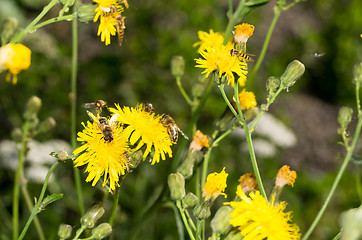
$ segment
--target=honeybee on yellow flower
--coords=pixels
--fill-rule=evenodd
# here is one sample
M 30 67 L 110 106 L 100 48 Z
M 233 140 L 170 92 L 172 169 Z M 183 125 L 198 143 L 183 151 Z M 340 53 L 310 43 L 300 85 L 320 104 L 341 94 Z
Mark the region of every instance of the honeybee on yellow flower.
M 108 143 L 112 142 L 114 138 L 113 137 L 113 131 L 112 126 L 113 128 L 115 123 L 116 125 L 116 121 L 118 117 L 118 115 L 116 114 L 112 116 L 109 122 L 108 121 L 105 117 L 98 117 L 94 116 L 94 114 L 88 111 L 87 112 L 88 116 L 95 122 L 101 131 L 102 131 L 104 140 Z
M 163 114 L 161 117 L 162 124 L 167 128 L 167 131 L 169 135 L 172 142 L 175 143 L 177 142 L 178 138 L 178 132 L 180 132 L 184 138 L 185 137 L 187 140 L 189 139 L 180 129 L 176 124 L 173 118 L 167 114 Z

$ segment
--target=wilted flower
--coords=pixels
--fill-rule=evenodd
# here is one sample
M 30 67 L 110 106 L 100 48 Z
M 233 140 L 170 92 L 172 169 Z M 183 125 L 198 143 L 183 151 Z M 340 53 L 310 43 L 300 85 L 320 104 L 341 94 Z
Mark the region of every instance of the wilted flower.
M 224 167 L 223 170 L 219 173 L 212 173 L 207 176 L 207 179 L 202 192 L 202 198 L 206 201 L 210 200 L 213 201 L 220 195 L 224 195 L 225 197 L 227 196 L 224 192 L 224 191 L 227 186 L 226 181 L 228 175 L 225 171 Z
M 246 43 L 249 37 L 253 34 L 254 30 L 254 26 L 246 23 L 242 23 L 244 24 L 240 24 L 236 26 L 235 25 L 234 39 L 235 43 L 239 44 Z

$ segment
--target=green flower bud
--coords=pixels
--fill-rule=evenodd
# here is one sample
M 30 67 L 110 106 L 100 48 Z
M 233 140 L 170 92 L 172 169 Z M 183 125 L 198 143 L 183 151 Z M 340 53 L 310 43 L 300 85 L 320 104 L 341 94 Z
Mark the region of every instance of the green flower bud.
M 75 0 L 59 0 L 59 3 L 63 5 L 64 6 L 68 6 L 69 7 L 74 5 Z
M 168 183 L 170 191 L 171 199 L 176 201 L 179 200 L 183 199 L 185 195 L 185 180 L 183 175 L 177 172 L 178 173 L 173 173 L 169 174 L 168 179 Z
M 184 199 L 185 208 L 190 207 L 192 207 L 197 206 L 195 205 L 199 203 L 199 198 L 194 194 L 190 192 L 189 192 Z
M 285 71 L 280 78 L 281 83 L 283 84 L 284 88 L 288 89 L 289 87 L 293 86 L 296 81 L 302 76 L 305 71 L 305 67 L 301 62 L 297 60 L 293 60 L 287 67 Z
M 340 108 L 338 116 L 338 121 L 342 128 L 347 128 L 348 125 L 351 121 L 353 112 L 352 108 L 344 106 Z
M 37 115 L 41 107 L 42 103 L 41 99 L 36 96 L 32 96 L 28 101 L 24 115 L 24 118 L 27 120 L 32 120 L 38 117 L 37 116 Z
M 88 22 L 93 21 L 94 18 L 96 13 L 95 14 L 95 10 L 97 6 L 92 4 L 83 4 L 79 6 L 78 11 L 78 17 L 80 22 Z
M 173 56 L 171 60 L 171 72 L 174 77 L 179 78 L 183 76 L 185 67 L 185 63 L 183 57 L 181 56 Z
M 243 235 L 241 235 L 239 231 L 231 231 L 231 233 L 230 231 L 224 240 L 242 240 L 244 238 Z
M 245 111 L 244 113 L 244 117 L 247 123 L 249 123 L 254 120 L 256 116 L 257 116 L 259 112 L 259 108 L 258 107 L 254 107 L 252 108 L 251 108 Z
M 14 33 L 16 30 L 18 26 L 18 21 L 17 19 L 12 17 L 8 17 L 8 18 L 4 20 L 3 26 L 2 28 L 3 30 L 1 34 L 1 40 L 2 44 L 8 43 L 11 37 Z
M 354 67 L 353 74 L 353 83 L 359 83 L 357 84 L 362 85 L 362 62 L 358 64 L 357 63 Z
M 210 205 L 210 201 L 203 201 L 196 205 L 196 206 L 193 210 L 193 212 L 194 216 L 200 220 L 209 218 L 211 216 Z
M 102 223 L 92 230 L 92 238 L 98 240 L 103 239 L 111 235 L 112 231 L 112 228 L 110 224 L 108 223 Z
M 61 224 L 58 229 L 58 237 L 61 239 L 67 239 L 71 236 L 72 232 L 72 226 L 67 224 Z
M 49 117 L 48 118 L 41 122 L 38 129 L 38 133 L 42 133 L 47 132 L 54 128 L 56 125 L 56 123 L 54 119 L 55 118 Z
M 266 87 L 268 91 L 269 95 L 272 95 L 279 89 L 280 85 L 280 79 L 277 78 L 273 76 L 272 76 L 268 78 L 266 83 Z
M 186 179 L 190 178 L 193 174 L 193 170 L 195 161 L 200 159 L 202 156 L 202 154 L 198 151 L 193 151 L 191 150 L 193 149 L 189 148 L 187 155 L 185 159 L 177 169 L 177 172 L 181 173 L 184 177 Z
M 101 204 L 99 203 L 94 205 L 81 217 L 80 221 L 82 225 L 82 226 L 86 226 L 86 228 L 92 228 L 94 227 L 97 220 L 102 217 L 105 211 Z
M 22 138 L 22 130 L 20 128 L 16 128 L 12 130 L 11 135 L 12 139 L 16 142 L 21 142 Z
M 231 218 L 230 214 L 233 210 L 233 208 L 229 206 L 223 206 L 219 208 L 211 222 L 211 226 L 214 234 L 215 233 L 226 234 L 231 228 L 232 227 L 229 222 L 230 222 Z
M 205 88 L 205 84 L 201 82 L 198 82 L 194 84 L 191 90 L 192 92 L 192 96 L 196 99 L 201 98 L 202 94 L 203 95 Z
M 342 240 L 356 240 L 361 239 L 362 233 L 362 207 L 358 207 L 360 208 L 351 209 L 345 212 L 341 215 L 340 220 L 342 227 L 343 231 L 342 232 Z
M 230 129 L 237 121 L 235 118 L 234 114 L 232 113 L 228 107 L 227 106 L 223 113 L 221 117 L 217 120 L 216 119 L 215 126 L 216 130 L 217 130 L 220 132 L 224 132 Z

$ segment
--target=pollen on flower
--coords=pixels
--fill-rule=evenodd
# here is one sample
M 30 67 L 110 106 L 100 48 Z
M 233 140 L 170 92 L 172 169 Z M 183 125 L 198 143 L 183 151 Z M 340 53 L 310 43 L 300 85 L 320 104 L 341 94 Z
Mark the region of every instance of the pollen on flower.
M 210 147 L 208 137 L 205 135 L 199 130 L 197 130 L 194 135 L 193 138 L 193 140 L 190 145 L 190 150 L 191 148 L 193 152 L 198 151 L 200 151 L 203 147 L 207 148 Z
M 224 193 L 223 193 L 225 189 L 227 186 L 226 182 L 228 174 L 225 171 L 225 166 L 222 171 L 219 173 L 212 173 L 207 176 L 207 179 L 205 184 L 203 188 L 202 195 L 204 201 L 208 201 L 209 200 L 214 201 L 219 195 L 223 195 L 226 197 L 228 196 Z
M 257 104 L 255 96 L 253 92 L 245 91 L 247 90 L 243 89 L 242 92 L 240 92 L 238 96 L 239 98 L 239 103 L 242 110 L 247 110 L 251 108 L 256 106 Z
M 0 50 L 0 72 L 3 70 L 8 70 L 8 73 L 6 77 L 6 81 L 10 82 L 12 76 L 12 83 L 15 84 L 17 83 L 17 76 L 20 72 L 20 71 L 28 69 L 30 67 L 31 59 L 31 50 L 22 44 L 18 43 L 16 44 L 7 44 L 1 47 Z
M 292 218 L 291 212 L 284 212 L 287 204 L 286 202 L 282 202 L 276 205 L 270 203 L 261 195 L 259 191 L 251 192 L 247 197 L 239 184 L 236 192 L 241 201 L 235 201 L 224 203 L 225 205 L 229 205 L 235 209 L 230 213 L 231 218 L 230 223 L 233 227 L 237 227 L 244 240 L 280 239 L 287 240 L 299 240 L 301 235 L 299 228 L 296 224 L 291 222 Z
M 250 173 L 245 173 L 247 174 L 242 175 L 238 180 L 239 183 L 242 188 L 243 192 L 247 193 L 248 192 L 258 189 L 258 186 L 255 175 Z
M 238 44 L 246 43 L 249 37 L 252 36 L 255 27 L 252 25 L 245 23 L 243 23 L 243 24 L 235 26 L 234 41 Z
M 297 175 L 295 171 L 291 171 L 289 166 L 285 165 L 278 171 L 278 172 L 275 184 L 278 186 L 282 187 L 287 184 L 292 186 L 292 188 L 296 179 Z

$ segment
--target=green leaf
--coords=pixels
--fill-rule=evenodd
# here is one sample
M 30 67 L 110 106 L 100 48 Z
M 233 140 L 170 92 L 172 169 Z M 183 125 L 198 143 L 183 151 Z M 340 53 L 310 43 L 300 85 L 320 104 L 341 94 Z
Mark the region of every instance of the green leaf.
M 40 205 L 39 209 L 37 213 L 39 213 L 41 211 L 45 210 L 46 206 L 62 198 L 63 196 L 63 194 L 52 194 L 52 195 L 45 197 L 41 204 Z
M 362 167 L 362 157 L 356 156 L 357 155 L 352 155 L 351 160 L 351 161 L 357 165 L 357 166 Z
M 259 7 L 269 2 L 271 0 L 250 0 L 246 2 L 245 5 L 247 7 Z

